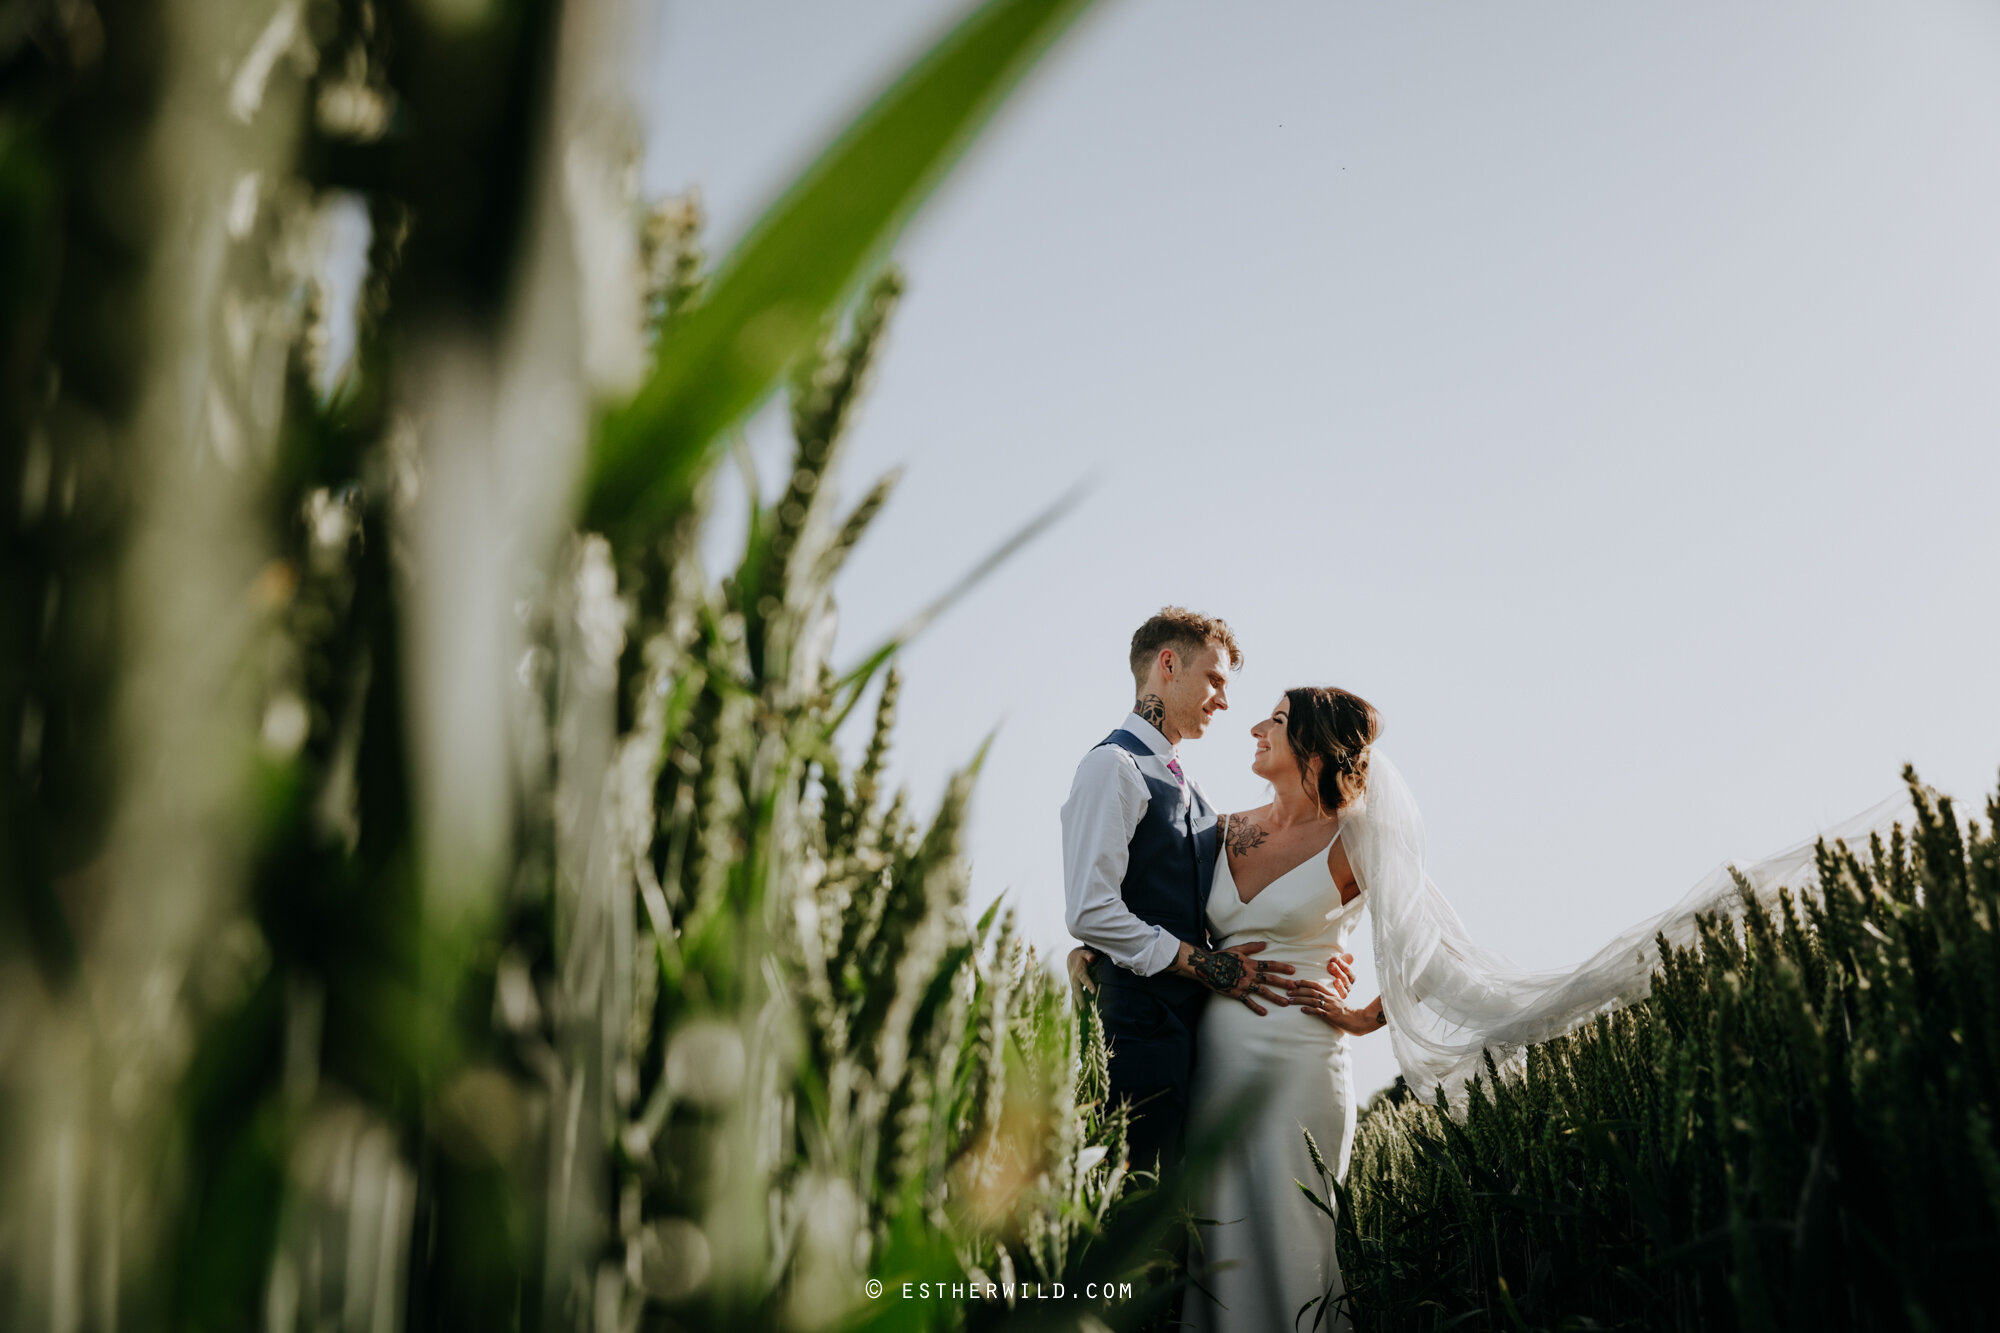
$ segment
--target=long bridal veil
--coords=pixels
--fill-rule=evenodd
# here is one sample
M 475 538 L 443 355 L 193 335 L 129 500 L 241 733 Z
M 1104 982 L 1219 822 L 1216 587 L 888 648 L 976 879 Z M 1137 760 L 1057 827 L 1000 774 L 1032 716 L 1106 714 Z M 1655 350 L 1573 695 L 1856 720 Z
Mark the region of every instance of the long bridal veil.
M 1473 941 L 1453 908 L 1425 871 L 1425 825 L 1401 772 L 1377 746 L 1372 750 L 1366 796 L 1344 825 L 1342 836 L 1350 863 L 1369 899 L 1375 961 L 1394 1051 L 1408 1085 L 1428 1102 L 1441 1084 L 1454 1103 L 1463 1099 L 1465 1080 L 1482 1071 L 1488 1050 L 1503 1070 L 1516 1061 L 1527 1046 L 1563 1034 L 1600 1013 L 1645 998 L 1658 960 L 1657 935 L 1680 947 L 1694 940 L 1698 914 L 1732 910 L 1740 899 L 1729 866 L 1717 867 L 1674 907 L 1627 930 L 1574 969 L 1528 972 Z M 1815 881 L 1815 838 L 1755 863 L 1734 866 L 1760 899 L 1775 903 L 1780 886 L 1802 889 Z M 1910 802 L 1903 796 L 1889 800 L 1820 836 L 1863 845 L 1869 834 L 1912 822 Z

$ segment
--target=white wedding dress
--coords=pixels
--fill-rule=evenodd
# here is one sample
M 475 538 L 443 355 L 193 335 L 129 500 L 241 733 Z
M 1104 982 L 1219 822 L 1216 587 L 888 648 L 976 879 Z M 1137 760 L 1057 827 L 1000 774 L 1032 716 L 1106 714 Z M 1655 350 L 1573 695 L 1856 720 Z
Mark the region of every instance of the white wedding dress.
M 1189 1325 L 1206 1333 L 1282 1333 L 1306 1303 L 1341 1291 L 1333 1228 L 1293 1182 L 1302 1182 L 1325 1197 L 1301 1131 L 1309 1128 L 1328 1166 L 1345 1179 L 1356 1119 L 1346 1036 L 1299 1008 L 1269 1005 L 1261 1017 L 1237 1001 L 1210 998 L 1197 1031 L 1197 1063 L 1190 1110 L 1190 1143 L 1236 1107 L 1241 1115 L 1196 1201 L 1200 1247 L 1188 1256 L 1199 1287 L 1190 1286 L 1184 1307 Z M 1301 977 L 1323 976 L 1328 957 L 1346 951 L 1367 894 L 1343 904 L 1327 864 L 1331 842 L 1243 903 L 1224 852 L 1220 852 L 1205 912 L 1217 949 L 1259 939 L 1269 944 L 1258 958 L 1292 963 Z M 1295 1326 L 1310 1329 L 1315 1311 Z

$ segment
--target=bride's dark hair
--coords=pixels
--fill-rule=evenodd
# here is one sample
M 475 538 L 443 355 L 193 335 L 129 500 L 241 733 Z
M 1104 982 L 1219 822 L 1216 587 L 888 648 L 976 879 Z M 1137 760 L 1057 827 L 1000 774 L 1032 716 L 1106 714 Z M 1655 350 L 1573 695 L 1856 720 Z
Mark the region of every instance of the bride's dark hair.
M 1363 797 L 1368 779 L 1369 747 L 1381 732 L 1379 712 L 1363 698 L 1341 688 L 1306 686 L 1285 690 L 1288 707 L 1287 739 L 1299 768 L 1302 781 L 1325 813 L 1333 814 Z M 1312 759 L 1321 760 L 1317 787 L 1314 791 Z

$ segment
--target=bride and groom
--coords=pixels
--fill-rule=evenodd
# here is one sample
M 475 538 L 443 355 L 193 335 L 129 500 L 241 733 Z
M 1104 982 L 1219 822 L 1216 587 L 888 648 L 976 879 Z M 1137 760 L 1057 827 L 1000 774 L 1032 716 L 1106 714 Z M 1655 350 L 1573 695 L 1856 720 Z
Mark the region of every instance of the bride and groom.
M 1315 1180 L 1302 1130 L 1309 1130 L 1331 1169 L 1344 1179 L 1356 1124 L 1347 1041 L 1386 1028 L 1406 1083 L 1428 1102 L 1440 1089 L 1456 1104 L 1489 1057 L 1508 1070 L 1526 1047 L 1648 993 L 1660 938 L 1686 946 L 1702 914 L 1731 908 L 1744 891 L 1771 900 L 1781 885 L 1800 888 L 1813 877 L 1815 840 L 1749 865 L 1718 867 L 1675 907 L 1624 932 L 1575 969 L 1528 973 L 1476 943 L 1425 871 L 1424 824 L 1402 775 L 1376 744 L 1381 719 L 1369 703 L 1340 688 L 1293 687 L 1253 727 L 1252 771 L 1272 784 L 1273 800 L 1258 809 L 1221 815 L 1180 768 L 1178 743 L 1200 737 L 1228 702 L 1229 672 L 1242 664 L 1235 638 L 1224 621 L 1169 606 L 1134 633 L 1130 657 L 1138 701 L 1120 727 L 1084 756 L 1061 814 L 1067 926 L 1082 946 L 1069 960 L 1084 989 L 1093 990 L 1109 1051 L 1110 1099 L 1130 1103 L 1129 1158 L 1133 1166 L 1175 1173 L 1189 1131 L 1226 1130 L 1224 1153 L 1193 1194 L 1200 1243 L 1184 1313 L 1189 1326 L 1224 1333 L 1266 1333 L 1291 1328 L 1303 1308 L 1342 1293 L 1333 1229 L 1294 1182 Z M 1345 1002 L 1353 977 L 1348 942 L 1365 909 L 1381 994 L 1358 1008 Z M 1896 797 L 1823 835 L 1857 844 L 1908 816 L 1908 802 Z M 1257 1089 L 1246 1115 L 1241 1094 Z
M 1068 927 L 1087 947 L 1072 959 L 1089 967 L 1110 1055 L 1110 1097 L 1133 1105 L 1128 1145 L 1132 1165 L 1174 1171 L 1188 1127 L 1224 1115 L 1244 1088 L 1260 1089 L 1250 1122 L 1233 1130 L 1226 1155 L 1198 1195 L 1198 1216 L 1233 1221 L 1202 1227 L 1201 1276 L 1186 1309 L 1195 1328 L 1286 1329 L 1303 1303 L 1338 1289 L 1332 1230 L 1292 1182 L 1313 1177 L 1301 1130 L 1307 1128 L 1343 1177 L 1356 1119 L 1345 1041 L 1384 1026 L 1381 999 L 1357 1009 L 1342 1003 L 1352 981 L 1347 944 L 1366 894 L 1342 839 L 1369 783 L 1379 722 L 1373 707 L 1349 692 L 1324 688 L 1290 689 L 1251 730 L 1257 744 L 1251 769 L 1274 786 L 1270 805 L 1220 818 L 1179 766 L 1177 745 L 1204 734 L 1214 714 L 1227 708 L 1228 673 L 1242 658 L 1226 623 L 1170 606 L 1140 627 L 1131 644 L 1138 703 L 1119 729 L 1084 757 L 1062 815 Z

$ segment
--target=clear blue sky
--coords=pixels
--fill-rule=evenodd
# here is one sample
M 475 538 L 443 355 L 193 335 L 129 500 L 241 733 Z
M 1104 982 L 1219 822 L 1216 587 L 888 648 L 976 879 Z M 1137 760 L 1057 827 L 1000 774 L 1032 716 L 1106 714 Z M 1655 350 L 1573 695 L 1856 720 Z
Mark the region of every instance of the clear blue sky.
M 1258 3 L 1152 0 L 1103 6 L 1036 74 L 899 247 L 911 288 L 851 445 L 848 493 L 904 463 L 906 484 L 842 583 L 843 641 L 854 650 L 902 619 L 1014 526 L 1085 476 L 1097 479 L 1086 505 L 943 621 L 910 654 L 896 771 L 924 807 L 998 724 L 970 835 L 978 904 L 1004 890 L 1045 950 L 1065 949 L 1056 818 L 1076 761 L 1130 705 L 1124 646 L 1139 620 L 1170 600 L 1228 617 L 1249 651 L 1228 715 L 1186 754 L 1189 771 L 1228 809 L 1261 803 L 1246 727 L 1292 682 L 1340 683 L 1373 699 L 1429 821 L 1434 875 L 1477 935 L 1525 965 L 1562 965 L 1669 903 L 1718 861 L 1776 850 L 1889 794 L 1904 760 L 1961 796 L 1990 794 L 2000 762 L 2000 373 L 2000 12 L 1983 3 Z M 932 0 L 682 0 L 633 55 L 648 127 L 647 189 L 703 188 L 719 253 L 835 126 L 961 7 Z M 1386 1041 L 1356 1060 L 1363 1092 L 1393 1075 Z M 752 430 L 764 458 L 782 450 L 769 413 Z

